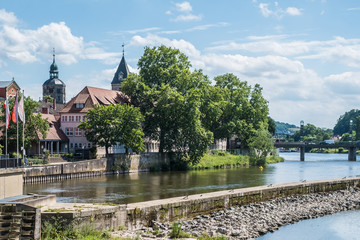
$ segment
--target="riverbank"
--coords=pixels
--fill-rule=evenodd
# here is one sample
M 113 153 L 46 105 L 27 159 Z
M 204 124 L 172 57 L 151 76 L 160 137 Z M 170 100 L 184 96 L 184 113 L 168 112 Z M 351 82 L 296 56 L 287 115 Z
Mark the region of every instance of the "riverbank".
M 249 167 L 250 163 L 250 157 L 246 155 L 236 155 L 232 154 L 222 151 L 211 154 L 206 154 L 198 163 L 194 165 L 190 165 L 188 169 L 193 170 L 214 169 L 221 168 L 244 167 Z M 266 158 L 266 163 L 269 164 L 277 163 L 285 161 L 284 160 L 284 158 L 277 156 L 272 155 Z
M 206 236 L 213 237 L 223 237 L 223 239 L 246 239 L 258 237 L 268 232 L 273 232 L 282 226 L 295 223 L 301 220 L 320 217 L 342 211 L 352 210 L 360 208 L 360 189 L 351 187 L 347 190 L 343 190 L 326 193 L 313 193 L 306 195 L 299 195 L 276 199 L 264 202 L 248 204 L 243 206 L 237 206 L 217 211 L 204 215 L 200 215 L 190 220 L 184 220 L 179 222 L 181 226 L 181 231 L 196 239 Z M 112 235 L 133 238 L 141 236 L 141 239 L 169 239 L 174 225 L 167 223 L 154 222 L 152 227 L 146 227 L 136 231 L 125 230 L 113 232 Z

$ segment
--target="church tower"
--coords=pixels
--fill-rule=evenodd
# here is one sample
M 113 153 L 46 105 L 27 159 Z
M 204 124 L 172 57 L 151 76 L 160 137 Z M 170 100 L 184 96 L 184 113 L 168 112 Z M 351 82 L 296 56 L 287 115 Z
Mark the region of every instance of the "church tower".
M 55 52 L 54 50 L 53 57 L 53 63 L 51 64 L 49 74 L 50 72 L 50 78 L 46 81 L 44 82 L 43 87 L 43 98 L 50 95 L 59 104 L 65 104 L 66 102 L 66 96 L 65 94 L 66 86 L 63 81 L 58 78 L 59 72 L 57 65 L 55 62 Z
M 112 90 L 120 91 L 121 89 L 123 80 L 130 74 L 127 64 L 124 57 L 124 44 L 122 45 L 123 49 L 123 55 L 119 65 L 113 79 L 111 83 Z

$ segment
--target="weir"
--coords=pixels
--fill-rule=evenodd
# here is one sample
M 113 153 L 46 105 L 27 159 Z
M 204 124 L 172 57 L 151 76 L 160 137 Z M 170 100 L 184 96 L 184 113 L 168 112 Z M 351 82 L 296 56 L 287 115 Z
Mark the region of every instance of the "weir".
M 51 219 L 56 216 L 60 216 L 69 222 L 75 222 L 81 225 L 85 225 L 91 222 L 97 229 L 113 229 L 122 226 L 131 229 L 139 229 L 145 226 L 150 226 L 152 221 L 165 222 L 170 222 L 182 219 L 191 218 L 201 214 L 205 214 L 233 206 L 245 205 L 251 203 L 261 202 L 283 197 L 313 193 L 323 193 L 340 190 L 347 190 L 360 187 L 360 177 L 354 178 L 325 180 L 293 183 L 227 190 L 209 193 L 185 196 L 121 205 L 108 206 L 110 205 L 60 203 L 50 206 L 42 207 L 42 219 Z

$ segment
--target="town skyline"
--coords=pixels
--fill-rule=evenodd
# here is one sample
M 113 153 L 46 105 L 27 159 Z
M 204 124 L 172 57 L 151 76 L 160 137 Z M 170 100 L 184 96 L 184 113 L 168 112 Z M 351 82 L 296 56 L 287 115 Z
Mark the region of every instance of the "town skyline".
M 249 0 L 245 1 L 229 1 L 224 5 L 214 1 L 158 1 L 136 0 L 126 2 L 111 0 L 105 2 L 80 0 L 55 2 L 14 0 L 2 3 L 0 10 L 0 81 L 10 81 L 13 76 L 22 89 L 36 101 L 42 96 L 42 85 L 49 77 L 49 68 L 52 61 L 52 51 L 55 47 L 57 65 L 59 69 L 59 78 L 66 83 L 67 102 L 86 86 L 111 89 L 111 82 L 123 53 L 122 43 L 125 43 L 125 57 L 131 72 L 137 72 L 137 61 L 142 56 L 144 47 L 164 45 L 177 48 L 188 56 L 194 69 L 201 69 L 211 80 L 216 76 L 231 72 L 254 87 L 257 82 L 263 87 L 263 95 L 269 102 L 270 115 L 274 120 L 299 125 L 300 120 L 321 127 L 333 128 L 339 116 L 354 108 L 359 108 L 360 72 L 360 35 L 354 30 L 359 17 L 360 5 L 355 1 L 349 1 L 336 3 L 323 0 L 307 0 L 294 2 Z

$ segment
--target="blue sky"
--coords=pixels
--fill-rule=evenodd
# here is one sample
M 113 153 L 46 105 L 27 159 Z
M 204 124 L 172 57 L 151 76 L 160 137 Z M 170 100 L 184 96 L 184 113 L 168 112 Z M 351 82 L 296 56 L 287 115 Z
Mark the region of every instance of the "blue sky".
M 56 60 L 60 72 L 59 76 L 67 85 L 67 102 L 85 86 L 109 88 L 122 54 L 121 44 L 125 43 L 125 56 L 132 72 L 137 72 L 137 62 L 143 53 L 144 46 L 158 46 L 162 44 L 179 49 L 188 56 L 194 69 L 201 69 L 210 78 L 227 73 L 232 73 L 252 85 L 259 83 L 263 88 L 263 94 L 269 102 L 270 116 L 276 120 L 299 125 L 300 120 L 322 127 L 332 128 L 341 114 L 354 108 L 360 109 L 360 32 L 357 25 L 360 21 L 360 1 L 299 0 L 295 1 L 233 0 L 220 1 L 210 0 L 177 1 L 155 0 L 79 0 L 45 1 L 12 0 L 0 2 L 0 80 L 9 80 L 13 77 L 26 94 L 37 100 L 42 94 L 42 85 L 49 77 L 49 67 L 52 61 L 52 48 L 56 49 Z

